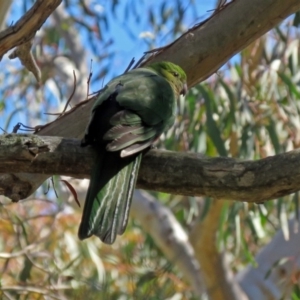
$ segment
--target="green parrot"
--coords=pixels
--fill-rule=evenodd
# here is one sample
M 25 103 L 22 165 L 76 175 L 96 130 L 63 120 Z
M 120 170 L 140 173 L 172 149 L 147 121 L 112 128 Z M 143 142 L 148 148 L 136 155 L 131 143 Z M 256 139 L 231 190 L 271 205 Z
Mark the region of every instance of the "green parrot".
M 92 145 L 98 154 L 92 169 L 90 183 L 88 189 L 81 222 L 78 235 L 81 240 L 94 235 L 98 236 L 104 243 L 111 244 L 115 241 L 117 234 L 121 235 L 125 230 L 128 220 L 130 207 L 140 164 L 143 153 L 158 139 L 161 134 L 172 126 L 176 117 L 177 101 L 181 94 L 185 95 L 187 91 L 186 74 L 180 67 L 170 62 L 160 62 L 151 64 L 146 67 L 134 69 L 111 80 L 101 92 L 92 109 L 91 117 L 84 136 L 81 142 L 82 146 Z

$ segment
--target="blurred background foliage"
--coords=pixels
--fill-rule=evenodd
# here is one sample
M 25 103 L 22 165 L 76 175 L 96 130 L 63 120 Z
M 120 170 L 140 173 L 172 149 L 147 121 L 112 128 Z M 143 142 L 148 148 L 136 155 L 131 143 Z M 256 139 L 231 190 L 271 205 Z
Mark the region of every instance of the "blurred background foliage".
M 66 201 L 68 192 L 61 185 L 58 178 L 54 178 L 58 199 L 52 189 L 46 194 L 47 184 L 30 199 L 15 204 L 0 196 L 0 294 L 7 299 L 194 299 L 193 291 L 179 269 L 167 260 L 150 235 L 145 233 L 138 223 L 132 219 L 124 235 L 112 246 L 103 245 L 96 237 L 80 242 L 76 236 L 81 212 L 74 202 Z M 174 127 L 161 138 L 158 147 L 177 151 L 201 153 L 211 157 L 226 156 L 244 159 L 258 159 L 298 148 L 300 141 L 300 79 L 299 56 L 299 15 L 296 15 L 250 45 L 206 81 L 190 89 L 185 101 L 179 102 L 178 117 Z M 33 77 L 16 61 L 3 60 L 0 76 L 0 126 L 9 132 L 20 121 L 28 125 L 44 124 L 54 118 L 44 113 L 60 111 L 69 97 L 60 73 L 54 62 L 57 57 L 67 58 L 69 66 L 80 69 L 79 65 L 73 62 L 74 50 L 70 48 L 66 33 L 71 28 L 75 28 L 79 35 L 82 49 L 86 50 L 84 63 L 89 71 L 90 60 L 93 59 L 91 89 L 97 90 L 113 76 L 124 71 L 133 54 L 141 56 L 142 52 L 171 42 L 188 28 L 208 14 L 194 1 L 124 1 L 98 1 L 66 0 L 64 22 L 57 24 L 53 18 L 49 19 L 35 40 L 34 54 L 42 72 L 42 86 L 38 85 Z M 229 255 L 233 272 L 241 270 L 249 263 L 254 263 L 254 257 L 262 246 L 268 243 L 278 228 L 282 228 L 288 234 L 287 220 L 293 218 L 298 222 L 299 197 L 298 193 L 258 205 L 232 201 L 223 207 L 218 234 L 218 248 Z M 171 209 L 179 222 L 187 232 L 204 219 L 211 204 L 212 199 L 176 196 L 152 192 L 154 196 Z M 18 6 L 14 0 L 7 23 L 22 15 L 34 2 L 29 0 Z M 136 46 L 122 49 L 121 44 L 127 45 L 129 39 Z M 116 31 L 116 24 L 124 28 L 125 32 Z M 216 5 L 210 1 L 205 8 Z M 296 288 L 293 297 L 298 297 Z M 206 299 L 204 290 L 202 299 Z M 137 37 L 137 27 L 140 33 Z

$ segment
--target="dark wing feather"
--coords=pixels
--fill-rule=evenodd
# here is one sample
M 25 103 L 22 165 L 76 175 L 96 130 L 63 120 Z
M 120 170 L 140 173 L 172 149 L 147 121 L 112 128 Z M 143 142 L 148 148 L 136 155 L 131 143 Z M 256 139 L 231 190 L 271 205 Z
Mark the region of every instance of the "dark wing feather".
M 131 131 L 124 133 L 123 132 L 118 136 L 117 136 L 112 140 L 114 141 L 109 142 L 106 147 L 107 151 L 118 151 L 126 148 L 140 142 L 148 142 L 149 140 L 154 141 L 158 134 L 157 126 L 155 127 L 151 127 L 141 126 L 140 128 L 132 129 Z
M 122 150 L 120 155 L 122 156 L 120 157 L 125 157 L 130 156 L 132 155 L 140 152 L 151 146 L 155 141 L 155 138 L 148 140 L 142 143 L 136 143 Z
M 129 126 L 117 125 L 108 130 L 103 137 L 104 140 L 113 140 L 119 138 L 124 135 L 131 133 L 133 133 L 140 129 L 141 129 L 145 128 L 139 124 L 134 126 Z
M 129 110 L 124 109 L 124 110 L 118 112 L 114 115 L 112 116 L 110 120 L 110 124 L 114 126 L 119 124 L 130 125 L 141 124 L 142 122 L 142 121 L 141 117 L 134 112 Z

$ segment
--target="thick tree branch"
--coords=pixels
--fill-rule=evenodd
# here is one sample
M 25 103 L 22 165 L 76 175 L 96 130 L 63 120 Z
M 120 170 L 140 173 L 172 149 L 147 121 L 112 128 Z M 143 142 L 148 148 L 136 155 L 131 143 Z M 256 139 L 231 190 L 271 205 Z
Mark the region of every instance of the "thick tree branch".
M 63 0 L 46 0 L 48 1 L 41 0 L 37 0 L 31 8 L 26 13 L 23 17 L 19 19 L 16 23 L 0 33 L 0 60 L 5 53 L 11 49 L 18 46 L 30 41 L 34 36 L 37 30 L 39 30 L 46 20 L 51 14 L 59 5 Z
M 235 0 L 226 5 L 222 10 L 216 12 L 210 19 L 195 26 L 170 45 L 163 48 L 155 53 L 154 56 L 147 60 L 146 64 L 154 61 L 169 60 L 183 67 L 187 74 L 189 86 L 193 86 L 204 80 L 218 70 L 225 62 L 252 42 L 273 28 L 290 15 L 300 10 L 300 0 Z
M 138 180 L 138 187 L 148 189 L 177 194 L 195 196 L 205 195 L 211 197 L 259 203 L 268 200 L 277 198 L 300 190 L 300 151 L 296 150 L 255 161 L 243 161 L 225 157 L 209 158 L 193 153 L 183 153 L 167 151 L 151 150 L 143 159 Z M 88 178 L 95 153 L 90 147 L 80 148 L 79 140 L 56 137 L 45 137 L 33 135 L 0 135 L 0 173 L 24 172 L 51 175 L 55 174 L 72 176 L 78 178 Z M 0 183 L 0 194 L 9 195 L 9 191 L 6 190 L 7 183 L 1 178 Z M 10 187 L 15 186 L 12 181 Z

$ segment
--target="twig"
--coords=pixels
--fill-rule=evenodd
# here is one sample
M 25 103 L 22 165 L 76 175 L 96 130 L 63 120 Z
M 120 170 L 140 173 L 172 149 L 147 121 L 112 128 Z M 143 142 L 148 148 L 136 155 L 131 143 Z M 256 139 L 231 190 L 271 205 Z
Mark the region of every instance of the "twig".
M 56 198 L 58 198 L 58 196 L 55 186 L 53 178 L 53 176 L 51 176 L 51 181 L 53 188 L 53 189 L 55 193 Z
M 16 298 L 12 298 L 10 294 L 4 291 L 3 294 L 4 296 L 5 294 L 5 297 L 9 300 L 13 300 Z
M 25 254 L 29 251 L 33 249 L 36 249 L 38 245 L 39 244 L 33 243 L 35 244 L 31 244 L 26 246 L 21 250 L 17 252 L 9 253 L 0 253 L 0 259 L 8 259 L 13 258 L 24 255 Z
M 51 182 L 57 199 L 58 197 L 58 195 L 56 191 L 53 179 L 53 177 L 52 175 L 50 181 L 48 181 L 47 187 L 47 191 L 44 192 L 44 195 L 47 195 L 50 189 L 50 182 Z
M 34 286 L 27 286 L 21 285 L 23 286 L 14 285 L 16 286 L 1 286 L 1 290 L 4 291 L 10 291 L 29 292 L 36 293 L 44 295 L 47 295 L 47 297 L 52 297 L 50 298 L 61 300 L 61 297 L 55 296 L 57 295 L 50 294 L 50 290 L 54 291 L 57 290 L 61 290 L 72 289 L 72 287 L 68 285 L 51 286 L 47 287 L 49 288 L 49 290 L 46 288 L 41 288 Z
M 63 110 L 61 113 L 45 113 L 43 114 L 50 115 L 58 115 L 58 116 L 57 120 L 58 119 L 64 115 L 67 109 L 67 107 L 72 99 L 75 93 L 76 89 L 77 81 L 75 72 L 73 69 L 73 74 L 74 80 L 73 89 L 71 94 L 67 101 Z
M 73 71 L 73 77 L 74 79 L 73 90 L 68 100 L 67 101 L 65 106 L 62 112 L 59 117 L 61 117 L 66 111 L 67 107 L 69 104 L 74 95 L 76 90 L 77 80 L 76 75 L 74 69 Z
M 20 122 L 18 122 L 13 128 L 13 129 L 12 133 L 16 133 L 19 131 L 17 130 L 28 131 L 34 131 L 37 129 L 34 127 L 27 126 Z M 27 129 L 21 129 L 22 126 L 26 128 Z
M 127 68 L 126 69 L 123 74 L 127 73 L 130 69 L 134 63 L 135 62 L 135 58 L 132 58 L 132 59 L 129 64 Z
M 89 88 L 91 79 L 93 74 L 92 70 L 92 66 L 93 60 L 91 59 L 90 69 L 89 76 L 87 82 L 87 91 L 86 100 L 88 99 L 89 95 Z
M 147 54 L 148 53 L 144 52 L 143 56 L 140 58 L 134 66 L 133 69 L 137 68 L 145 58 Z

